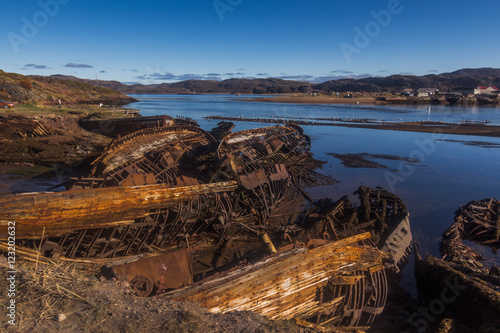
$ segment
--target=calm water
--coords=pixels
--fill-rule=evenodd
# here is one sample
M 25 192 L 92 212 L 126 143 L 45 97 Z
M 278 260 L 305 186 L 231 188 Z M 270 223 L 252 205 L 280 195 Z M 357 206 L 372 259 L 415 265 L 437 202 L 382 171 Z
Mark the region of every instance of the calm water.
M 421 245 L 421 253 L 439 255 L 438 245 L 443 231 L 453 223 L 454 213 L 460 206 L 472 200 L 479 200 L 490 197 L 500 197 L 500 148 L 488 148 L 466 145 L 462 141 L 479 141 L 500 144 L 500 138 L 434 134 L 321 126 L 302 126 L 312 140 L 312 151 L 316 158 L 327 162 L 320 172 L 331 176 L 342 183 L 332 186 L 315 188 L 309 192 L 316 198 L 327 197 L 335 199 L 353 192 L 361 185 L 386 188 L 400 196 L 408 206 L 415 238 Z M 253 96 L 204 95 L 132 95 L 140 101 L 127 107 L 140 109 L 143 116 L 163 115 L 191 117 L 199 122 L 203 129 L 211 129 L 218 122 L 205 120 L 203 116 L 220 115 L 254 117 L 312 117 L 365 118 L 399 121 L 431 120 L 435 121 L 458 122 L 462 120 L 487 121 L 500 125 L 500 109 L 479 107 L 411 106 L 396 107 L 288 104 L 251 102 L 241 100 Z M 359 153 L 386 154 L 417 158 L 421 162 L 414 165 L 399 161 L 373 160 L 391 169 L 347 168 L 327 153 Z M 264 124 L 236 122 L 235 131 L 262 126 Z M 456 140 L 451 142 L 442 140 Z

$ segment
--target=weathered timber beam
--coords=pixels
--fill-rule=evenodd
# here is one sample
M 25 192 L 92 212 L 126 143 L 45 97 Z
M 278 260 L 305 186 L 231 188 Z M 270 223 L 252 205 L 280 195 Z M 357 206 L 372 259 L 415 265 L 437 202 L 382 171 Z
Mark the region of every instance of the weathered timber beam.
M 210 184 L 172 188 L 162 184 L 140 186 L 100 188 L 49 193 L 11 195 L 0 197 L 0 240 L 7 240 L 9 222 L 15 222 L 16 229 L 15 234 L 18 239 L 35 239 L 41 237 L 45 228 L 44 236 L 57 236 L 80 229 L 91 229 L 131 224 L 135 218 L 147 216 L 150 209 L 165 209 L 181 201 L 193 200 L 197 195 L 205 195 L 236 190 L 237 186 L 235 181 Z

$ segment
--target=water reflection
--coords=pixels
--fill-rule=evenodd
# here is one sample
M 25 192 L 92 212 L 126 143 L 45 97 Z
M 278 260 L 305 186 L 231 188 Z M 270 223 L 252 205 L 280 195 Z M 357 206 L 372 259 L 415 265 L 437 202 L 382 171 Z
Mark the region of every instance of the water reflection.
M 295 115 L 312 118 L 317 117 L 362 118 L 379 119 L 383 121 L 418 121 L 423 120 L 457 122 L 464 120 L 482 121 L 487 120 L 495 124 L 500 124 L 500 110 L 495 107 L 471 107 L 434 105 L 429 116 L 429 105 L 421 105 L 373 106 L 351 105 L 334 105 L 316 104 L 312 105 L 300 104 L 251 102 L 245 101 L 256 96 L 205 95 L 182 96 L 176 95 L 154 95 L 152 99 L 150 95 L 131 95 L 141 101 L 131 104 L 130 107 L 140 108 L 144 116 L 153 116 L 158 114 L 171 113 L 198 118 L 210 115 L 221 115 L 232 116 L 239 115 L 261 117 L 277 117 Z
M 500 186 L 494 182 L 500 169 L 500 156 L 494 149 L 458 144 L 452 141 L 436 141 L 431 133 L 422 133 L 336 127 L 302 126 L 312 140 L 312 150 L 316 158 L 326 161 L 321 172 L 342 182 L 334 186 L 317 188 L 311 191 L 314 198 L 328 197 L 337 198 L 339 194 L 352 194 L 359 185 L 374 187 L 378 186 L 389 189 L 385 169 L 345 168 L 338 159 L 327 154 L 363 153 L 397 155 L 407 157 L 420 149 L 418 142 L 425 142 L 429 150 L 424 156 L 425 160 L 395 185 L 394 191 L 408 206 L 415 237 L 422 241 L 422 249 L 428 249 L 424 254 L 439 255 L 438 244 L 442 233 L 453 221 L 454 212 L 462 203 L 489 197 L 497 197 Z M 160 96 L 134 95 L 140 101 L 129 106 L 140 109 L 143 116 L 162 114 L 187 116 L 196 119 L 205 130 L 215 126 L 216 122 L 203 119 L 206 115 L 216 115 L 258 117 L 286 117 L 291 116 L 310 117 L 369 118 L 387 121 L 393 120 L 412 121 L 426 120 L 435 121 L 458 122 L 462 120 L 489 121 L 494 124 L 500 124 L 500 111 L 493 107 L 432 106 L 422 105 L 400 106 L 376 106 L 316 105 L 250 102 L 242 100 L 253 96 L 206 95 L 186 96 L 164 95 Z M 500 138 L 442 135 L 439 139 L 469 141 L 473 140 L 500 144 Z M 235 131 L 271 125 L 267 124 L 236 122 Z M 389 167 L 397 169 L 399 165 L 392 163 Z

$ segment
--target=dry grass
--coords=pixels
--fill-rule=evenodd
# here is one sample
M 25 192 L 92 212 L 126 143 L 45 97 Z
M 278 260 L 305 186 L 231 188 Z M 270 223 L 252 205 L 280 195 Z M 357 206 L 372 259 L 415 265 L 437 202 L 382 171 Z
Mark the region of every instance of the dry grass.
M 20 331 L 36 330 L 40 329 L 45 330 L 55 329 L 54 324 L 58 315 L 64 311 L 66 316 L 72 311 L 74 312 L 87 306 L 88 302 L 85 298 L 79 295 L 75 288 L 75 281 L 78 281 L 77 273 L 75 269 L 75 264 L 71 263 L 49 263 L 45 261 L 36 261 L 34 264 L 30 259 L 20 264 L 16 267 L 18 271 L 16 280 L 18 281 L 16 303 L 18 317 L 17 328 Z M 76 309 L 67 312 L 63 310 Z
M 36 250 L 16 248 L 17 290 L 16 302 L 17 318 L 16 330 L 20 332 L 198 332 L 313 332 L 309 329 L 303 329 L 288 321 L 273 322 L 264 317 L 248 312 L 239 312 L 222 315 L 214 314 L 194 303 L 164 301 L 161 297 L 143 298 L 136 296 L 127 284 L 114 280 L 105 280 L 100 277 L 100 265 L 66 260 L 55 262 L 39 254 Z M 0 290 L 7 290 L 6 269 L 0 268 Z M 0 331 L 12 330 L 12 326 L 7 323 L 8 317 L 2 315 L 0 321 Z M 0 299 L 0 308 L 5 309 L 7 299 Z M 62 321 L 57 320 L 62 314 L 67 318 Z M 0 244 L 1 253 L 5 244 Z

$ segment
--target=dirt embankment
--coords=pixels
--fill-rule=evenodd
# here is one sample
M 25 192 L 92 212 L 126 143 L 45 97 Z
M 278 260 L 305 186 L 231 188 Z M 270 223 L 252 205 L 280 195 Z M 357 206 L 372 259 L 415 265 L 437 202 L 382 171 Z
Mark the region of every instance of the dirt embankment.
M 13 115 L 0 115 L 0 125 L 3 129 L 0 135 L 0 162 L 22 162 L 40 165 L 50 165 L 56 163 L 72 163 L 86 159 L 94 155 L 110 142 L 109 138 L 101 134 L 88 132 L 78 126 L 79 115 L 63 115 L 51 114 L 32 116 L 13 114 Z
M 475 124 L 453 124 L 451 123 L 427 126 L 424 124 L 416 122 L 410 122 L 408 123 L 382 124 L 383 125 L 371 124 L 335 124 L 338 126 L 364 128 L 390 130 L 431 133 L 435 133 L 436 135 L 443 134 L 472 135 L 477 136 L 500 137 L 500 126 L 495 125 Z
M 61 109 L 52 107 L 17 107 L 13 110 L 6 110 L 0 114 L 0 162 L 21 164 L 25 163 L 46 166 L 79 164 L 86 160 L 97 156 L 113 140 L 105 133 L 111 129 L 105 126 L 101 129 L 96 129 L 88 131 L 79 126 L 79 119 L 107 119 L 129 117 L 132 110 L 111 108 L 85 107 L 80 106 L 72 107 L 68 106 Z

